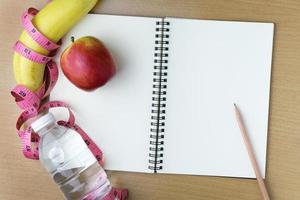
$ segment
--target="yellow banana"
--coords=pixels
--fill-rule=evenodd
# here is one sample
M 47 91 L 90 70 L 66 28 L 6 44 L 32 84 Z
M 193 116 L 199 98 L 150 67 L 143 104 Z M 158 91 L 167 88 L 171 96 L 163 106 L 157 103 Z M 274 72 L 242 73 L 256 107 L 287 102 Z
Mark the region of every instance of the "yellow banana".
M 38 30 L 42 33 L 49 39 L 54 42 L 58 42 L 74 25 L 94 7 L 98 0 L 54 0 L 48 4 L 33 18 L 32 22 Z M 17 53 L 14 53 L 13 63 L 15 79 L 16 79 L 17 83 L 25 86 L 32 91 L 36 91 L 42 84 L 44 75 L 45 65 L 33 62 L 21 56 Z M 19 41 L 29 48 L 39 53 L 44 55 L 48 55 L 50 53 L 38 44 L 28 35 L 24 30 L 19 38 Z

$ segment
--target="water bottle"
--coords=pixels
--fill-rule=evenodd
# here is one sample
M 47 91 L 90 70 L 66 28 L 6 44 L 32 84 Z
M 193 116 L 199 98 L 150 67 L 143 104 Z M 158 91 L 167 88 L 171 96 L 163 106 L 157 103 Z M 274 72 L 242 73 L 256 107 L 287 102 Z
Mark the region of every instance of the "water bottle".
M 79 134 L 75 130 L 57 125 L 53 114 L 47 113 L 31 124 L 31 126 L 36 133 L 40 136 L 39 153 L 40 161 L 49 173 L 55 182 L 60 188 L 66 199 L 79 200 L 84 199 L 87 194 L 94 193 L 98 194 L 95 199 L 100 200 L 106 196 L 110 192 L 112 188 L 104 170 L 99 164 Z

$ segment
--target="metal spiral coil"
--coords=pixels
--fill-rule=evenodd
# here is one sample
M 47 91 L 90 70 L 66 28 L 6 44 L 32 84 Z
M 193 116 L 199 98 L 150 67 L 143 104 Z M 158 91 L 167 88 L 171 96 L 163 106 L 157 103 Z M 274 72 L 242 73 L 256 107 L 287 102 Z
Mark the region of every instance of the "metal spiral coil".
M 157 21 L 155 31 L 156 31 L 155 38 L 154 58 L 153 77 L 152 105 L 151 116 L 150 140 L 149 155 L 149 169 L 155 173 L 159 170 L 163 170 L 163 160 L 165 124 L 166 105 L 167 83 L 167 77 L 169 50 L 169 40 L 170 22 L 165 21 L 165 19 L 160 20 L 162 21 Z

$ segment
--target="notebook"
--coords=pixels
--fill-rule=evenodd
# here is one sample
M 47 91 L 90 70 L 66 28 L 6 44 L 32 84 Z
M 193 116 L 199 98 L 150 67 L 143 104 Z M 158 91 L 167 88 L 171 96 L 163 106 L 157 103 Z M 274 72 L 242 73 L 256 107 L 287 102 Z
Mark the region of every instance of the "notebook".
M 70 104 L 76 114 L 76 122 L 84 129 L 103 151 L 105 156 L 105 169 L 112 170 L 138 172 L 240 177 L 255 178 L 234 114 L 233 103 L 237 103 L 243 114 L 262 174 L 265 176 L 270 82 L 274 24 L 270 23 L 263 23 L 186 19 L 166 17 L 162 18 L 123 16 L 90 14 L 64 37 L 63 44 L 58 55 L 71 43 L 70 37 L 94 36 L 102 40 L 112 54 L 117 65 L 117 73 L 106 85 L 92 92 L 86 92 L 77 88 L 60 72 L 58 82 L 51 95 L 51 100 L 61 100 Z M 66 113 L 58 109 L 54 111 L 57 117 L 63 119 L 67 117 Z M 59 64 L 59 55 L 56 59 Z

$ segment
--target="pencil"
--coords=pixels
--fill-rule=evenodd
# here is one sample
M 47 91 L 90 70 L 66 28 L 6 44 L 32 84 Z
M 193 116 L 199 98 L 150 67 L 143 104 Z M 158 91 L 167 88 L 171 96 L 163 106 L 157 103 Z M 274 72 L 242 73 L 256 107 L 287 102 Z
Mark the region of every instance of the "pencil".
M 234 106 L 237 122 L 239 126 L 243 139 L 245 145 L 253 168 L 258 182 L 259 188 L 261 192 L 263 199 L 264 200 L 270 200 L 270 198 L 265 184 L 260 172 L 257 162 L 255 157 L 254 152 L 247 134 L 246 128 L 245 128 L 241 114 L 236 104 L 234 104 Z

